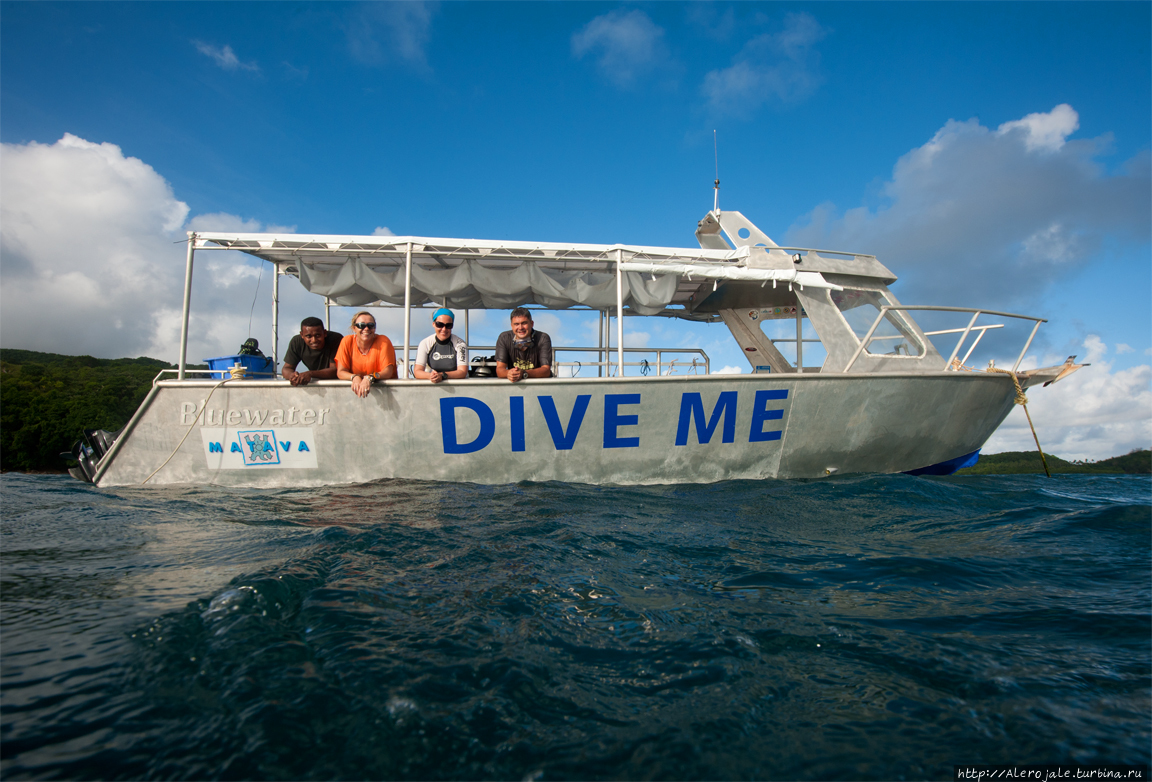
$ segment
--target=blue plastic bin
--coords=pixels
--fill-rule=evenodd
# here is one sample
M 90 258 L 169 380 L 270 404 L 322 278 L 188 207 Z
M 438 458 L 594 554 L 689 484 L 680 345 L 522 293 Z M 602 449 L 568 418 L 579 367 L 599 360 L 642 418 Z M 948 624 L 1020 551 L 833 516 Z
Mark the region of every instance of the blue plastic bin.
M 209 367 L 214 374 L 219 373 L 223 376 L 233 366 L 238 363 L 246 368 L 249 376 L 255 374 L 269 377 L 273 375 L 272 358 L 249 355 L 233 355 L 202 359 Z

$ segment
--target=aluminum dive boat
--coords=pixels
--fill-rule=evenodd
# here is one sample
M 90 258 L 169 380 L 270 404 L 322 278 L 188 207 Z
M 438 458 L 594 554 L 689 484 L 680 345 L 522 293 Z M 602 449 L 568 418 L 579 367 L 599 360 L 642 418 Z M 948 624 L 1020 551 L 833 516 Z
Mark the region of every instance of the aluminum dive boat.
M 851 473 L 948 473 L 974 460 L 980 448 L 1010 412 L 1019 389 L 1054 381 L 1080 366 L 1072 364 L 1022 371 L 1021 364 L 1043 319 L 981 309 L 901 305 L 888 288 L 897 278 L 871 254 L 779 246 L 740 213 L 716 208 L 697 224 L 698 249 L 402 237 L 189 232 L 179 368 L 160 374 L 134 416 L 119 433 L 91 432 L 73 451 L 75 476 L 103 487 L 174 484 L 262 487 L 320 486 L 399 478 L 486 483 L 551 480 L 597 484 L 699 483 L 733 479 L 809 479 Z M 291 276 L 330 307 L 404 307 L 405 326 L 397 379 L 376 384 L 365 399 L 350 393 L 347 381 L 315 381 L 298 388 L 277 377 L 207 376 L 188 367 L 188 328 L 195 254 L 219 250 L 244 252 L 274 266 L 272 352 L 278 357 L 279 278 Z M 473 378 L 435 383 L 412 379 L 411 311 L 424 306 L 448 306 L 459 312 L 525 306 L 598 312 L 598 345 L 556 347 L 552 379 Z M 637 318 L 672 318 L 726 326 L 750 362 L 748 374 L 716 374 L 704 350 L 680 348 L 625 348 L 625 330 Z M 983 337 L 1009 323 L 1019 324 L 1023 344 L 1009 369 L 976 370 L 967 363 Z M 924 331 L 912 315 L 959 317 L 954 328 Z M 955 342 L 948 356 L 932 340 Z

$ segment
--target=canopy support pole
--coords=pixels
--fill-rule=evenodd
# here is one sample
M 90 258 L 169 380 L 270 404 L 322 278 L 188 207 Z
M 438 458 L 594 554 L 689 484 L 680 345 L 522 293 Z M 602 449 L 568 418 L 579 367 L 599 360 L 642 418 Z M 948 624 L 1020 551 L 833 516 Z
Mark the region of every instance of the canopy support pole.
M 324 309 L 325 313 L 325 329 L 326 331 L 330 330 L 330 298 L 326 296 Z
M 598 364 L 598 377 L 603 377 L 605 356 L 604 347 L 604 310 L 598 310 L 598 354 L 597 358 Z
M 465 336 L 464 340 L 466 345 L 470 344 L 469 317 L 469 310 L 465 308 L 464 313 L 464 324 Z
M 277 375 L 278 357 L 278 329 L 279 293 L 279 281 L 280 271 L 278 263 L 273 263 L 274 270 L 273 275 L 272 297 L 273 301 L 272 324 L 272 365 L 273 376 Z
M 623 324 L 623 302 L 622 279 L 622 249 L 618 249 L 616 261 L 617 291 L 617 342 L 618 364 L 618 376 L 624 377 Z
M 409 374 L 409 351 L 411 324 L 410 320 L 411 300 L 412 249 L 412 244 L 408 242 L 406 250 L 406 269 L 404 339 L 404 371 L 402 375 L 398 372 L 397 377 L 408 378 Z
M 185 380 L 185 369 L 187 361 L 187 343 L 190 307 L 191 286 L 193 269 L 193 260 L 195 248 L 196 236 L 195 232 L 189 232 L 186 260 L 186 269 L 182 316 L 178 374 L 178 380 Z
M 803 373 L 803 346 L 802 334 L 803 330 L 802 307 L 797 296 L 796 333 L 797 358 L 796 365 L 796 369 L 797 373 Z

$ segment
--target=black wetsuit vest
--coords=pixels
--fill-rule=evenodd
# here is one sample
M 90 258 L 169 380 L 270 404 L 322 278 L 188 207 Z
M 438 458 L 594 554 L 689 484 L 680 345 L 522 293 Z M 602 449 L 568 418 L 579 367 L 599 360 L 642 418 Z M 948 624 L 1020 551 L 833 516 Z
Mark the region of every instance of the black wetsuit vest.
M 442 343 L 439 339 L 435 340 L 428 353 L 428 369 L 440 372 L 452 371 L 457 369 L 457 359 L 455 347 L 451 339 Z

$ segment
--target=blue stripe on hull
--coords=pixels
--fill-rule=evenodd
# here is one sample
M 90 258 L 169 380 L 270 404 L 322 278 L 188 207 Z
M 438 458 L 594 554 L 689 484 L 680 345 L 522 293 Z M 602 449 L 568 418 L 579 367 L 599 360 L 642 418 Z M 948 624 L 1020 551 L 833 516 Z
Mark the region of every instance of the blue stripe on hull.
M 981 449 L 977 450 L 969 454 L 929 466 L 904 472 L 905 474 L 917 476 L 925 475 L 942 476 L 952 475 L 958 470 L 976 465 Z

